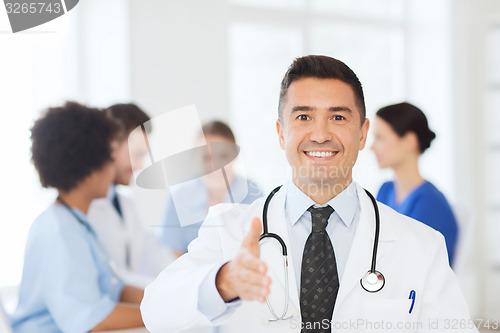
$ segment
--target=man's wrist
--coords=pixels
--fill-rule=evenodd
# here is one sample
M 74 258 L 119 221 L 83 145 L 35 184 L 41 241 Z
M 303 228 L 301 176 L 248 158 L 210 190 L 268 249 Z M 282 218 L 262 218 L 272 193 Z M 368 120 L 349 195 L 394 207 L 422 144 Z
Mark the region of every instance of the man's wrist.
M 227 303 L 233 301 L 239 296 L 234 292 L 230 286 L 229 280 L 227 277 L 230 262 L 227 262 L 220 268 L 216 276 L 216 287 L 222 299 Z

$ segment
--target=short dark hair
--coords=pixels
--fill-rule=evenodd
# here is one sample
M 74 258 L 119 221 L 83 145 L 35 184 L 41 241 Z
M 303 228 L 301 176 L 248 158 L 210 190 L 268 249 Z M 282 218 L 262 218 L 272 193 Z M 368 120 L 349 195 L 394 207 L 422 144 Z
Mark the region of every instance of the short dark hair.
M 99 170 L 112 160 L 111 154 L 112 150 L 111 144 L 117 134 L 119 129 L 117 125 L 105 115 L 102 111 L 73 102 L 66 102 L 63 106 L 49 108 L 43 111 L 42 115 L 37 119 L 31 129 L 32 153 L 32 160 L 39 176 L 42 187 L 51 187 L 64 191 L 68 191 L 72 189 L 93 172 Z
M 115 121 L 119 124 L 123 132 L 123 139 L 126 139 L 131 132 L 138 127 L 150 120 L 149 115 L 139 107 L 135 104 L 131 103 L 121 103 L 119 104 L 115 104 L 109 107 L 104 111 L 106 115 Z M 147 127 L 145 125 L 144 130 L 149 134 L 152 130 L 151 124 L 149 122 Z
M 376 116 L 380 117 L 389 124 L 399 137 L 403 137 L 407 132 L 414 132 L 417 136 L 418 139 L 420 152 L 423 153 L 426 149 L 430 147 L 431 143 L 436 137 L 435 133 L 429 128 L 427 119 L 424 113 L 417 107 L 407 102 L 396 104 L 386 106 L 377 111 Z
M 223 122 L 218 120 L 214 120 L 206 123 L 202 126 L 202 130 L 204 135 L 216 135 L 221 136 L 228 139 L 229 140 L 234 143 L 236 142 L 235 137 L 231 129 L 227 124 Z
M 361 122 L 363 125 L 366 115 L 366 110 L 362 86 L 356 74 L 343 62 L 328 56 L 314 55 L 310 55 L 302 57 L 296 58 L 290 66 L 284 76 L 281 85 L 279 100 L 278 113 L 279 119 L 282 120 L 282 113 L 287 92 L 290 85 L 295 81 L 304 78 L 335 79 L 341 80 L 350 86 L 353 90 L 355 97 L 355 103 L 359 110 Z

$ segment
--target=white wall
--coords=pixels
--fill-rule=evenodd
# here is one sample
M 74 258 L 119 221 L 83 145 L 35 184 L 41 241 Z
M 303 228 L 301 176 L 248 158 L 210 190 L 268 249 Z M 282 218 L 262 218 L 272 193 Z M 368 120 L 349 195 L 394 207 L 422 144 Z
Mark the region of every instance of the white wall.
M 497 193 L 499 184 L 498 170 L 491 170 L 490 165 L 492 154 L 489 140 L 492 133 L 488 133 L 489 124 L 492 120 L 491 112 L 498 114 L 499 110 L 488 110 L 485 102 L 486 92 L 489 87 L 489 70 L 486 61 L 489 57 L 486 36 L 489 28 L 500 25 L 500 2 L 493 0 L 474 1 L 470 0 L 458 0 L 453 2 L 453 73 L 453 108 L 454 112 L 453 125 L 456 129 L 453 142 L 456 148 L 454 162 L 456 172 L 455 183 L 457 196 L 474 211 L 476 224 L 473 259 L 469 269 L 472 275 L 476 273 L 477 284 L 470 285 L 473 277 L 465 280 L 469 287 L 476 287 L 478 297 L 472 305 L 475 314 L 481 318 L 497 318 L 500 311 L 500 290 L 498 286 L 500 275 L 498 264 L 492 261 L 492 257 L 497 257 L 500 250 L 498 244 L 498 216 L 492 208 L 491 193 Z M 495 45 L 498 50 L 500 45 Z
M 78 72 L 74 74 L 78 79 L 79 88 L 78 93 L 80 100 L 94 106 L 105 107 L 120 102 L 128 101 L 130 97 L 131 84 L 129 32 L 130 28 L 129 15 L 129 2 L 125 0 L 115 0 L 93 1 L 81 1 L 75 9 L 77 15 L 78 29 L 72 37 L 77 40 L 75 64 L 76 63 Z
M 227 92 L 228 88 L 226 29 L 227 8 L 223 0 L 202 1 L 204 0 L 170 1 L 141 0 L 131 2 L 130 19 L 132 98 L 145 107 L 152 116 L 190 104 L 197 104 L 202 121 L 217 117 L 229 117 Z

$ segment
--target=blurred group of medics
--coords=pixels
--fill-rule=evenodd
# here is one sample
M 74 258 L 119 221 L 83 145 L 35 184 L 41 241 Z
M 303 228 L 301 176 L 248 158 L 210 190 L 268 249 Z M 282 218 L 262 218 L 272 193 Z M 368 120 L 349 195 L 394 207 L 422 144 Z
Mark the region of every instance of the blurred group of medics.
M 134 171 L 141 168 L 147 150 L 140 144 L 149 129 L 140 126 L 150 120 L 149 116 L 135 104 L 116 104 L 102 111 L 72 102 L 60 106 L 46 109 L 31 128 L 32 159 L 43 187 L 56 189 L 59 197 L 33 223 L 26 246 L 23 272 L 17 309 L 10 319 L 15 332 L 86 332 L 90 330 L 113 329 L 143 326 L 139 305 L 143 297 L 143 290 L 164 268 L 187 251 L 188 244 L 196 237 L 210 206 L 223 202 L 231 202 L 226 183 L 210 174 L 172 190 L 167 199 L 161 235 L 150 233 L 140 219 L 133 200 L 121 192 L 120 187 L 129 185 Z M 420 174 L 417 161 L 435 138 L 422 111 L 408 102 L 384 107 L 377 112 L 374 123 L 374 141 L 372 147 L 381 168 L 390 168 L 394 170 L 395 179 L 382 185 L 376 199 L 397 211 L 424 223 L 439 231 L 445 236 L 449 259 L 453 263 L 454 248 L 459 230 L 451 208 L 443 194 Z M 233 194 L 239 203 L 249 204 L 263 195 L 256 183 L 237 174 L 229 167 L 226 174 Z M 204 124 L 198 140 L 210 145 L 214 142 L 236 143 L 235 136 L 227 124 L 218 120 Z
M 210 206 L 223 202 L 230 202 L 226 185 L 209 174 L 193 184 L 179 188 L 167 199 L 165 229 L 161 236 L 149 232 L 141 220 L 132 198 L 128 197 L 120 187 L 129 185 L 134 171 L 142 168 L 142 162 L 148 151 L 142 143 L 151 130 L 150 126 L 140 126 L 150 120 L 149 116 L 135 104 L 117 104 L 100 111 L 74 102 L 68 102 L 62 106 L 45 109 L 31 130 L 32 161 L 38 173 L 42 186 L 56 189 L 58 194 L 56 201 L 33 222 L 26 246 L 23 272 L 17 308 L 10 318 L 14 332 L 81 332 L 143 326 L 138 306 L 143 296 L 143 288 L 149 283 L 170 263 L 185 252 L 190 241 L 196 237 L 198 229 Z M 240 202 L 250 203 L 262 194 L 255 183 L 235 174 L 229 166 L 227 176 L 235 196 L 243 198 Z M 218 120 L 204 124 L 199 140 L 205 139 L 208 146 L 213 142 L 236 142 L 234 135 L 228 125 Z M 173 206 L 173 197 L 186 201 L 192 209 L 188 207 L 189 216 L 182 215 L 187 226 L 183 228 L 178 215 L 182 208 Z

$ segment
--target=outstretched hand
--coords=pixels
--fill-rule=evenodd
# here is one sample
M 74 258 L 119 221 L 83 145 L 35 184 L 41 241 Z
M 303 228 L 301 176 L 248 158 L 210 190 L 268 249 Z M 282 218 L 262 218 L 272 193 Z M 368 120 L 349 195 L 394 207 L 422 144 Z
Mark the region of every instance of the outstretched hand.
M 256 300 L 260 302 L 265 302 L 265 298 L 269 295 L 271 280 L 267 275 L 267 266 L 260 258 L 260 251 L 259 240 L 262 230 L 260 218 L 256 217 L 252 219 L 250 231 L 243 240 L 239 251 L 235 259 L 222 266 L 217 275 L 216 282 L 217 289 L 226 303 L 238 297 L 244 300 Z

